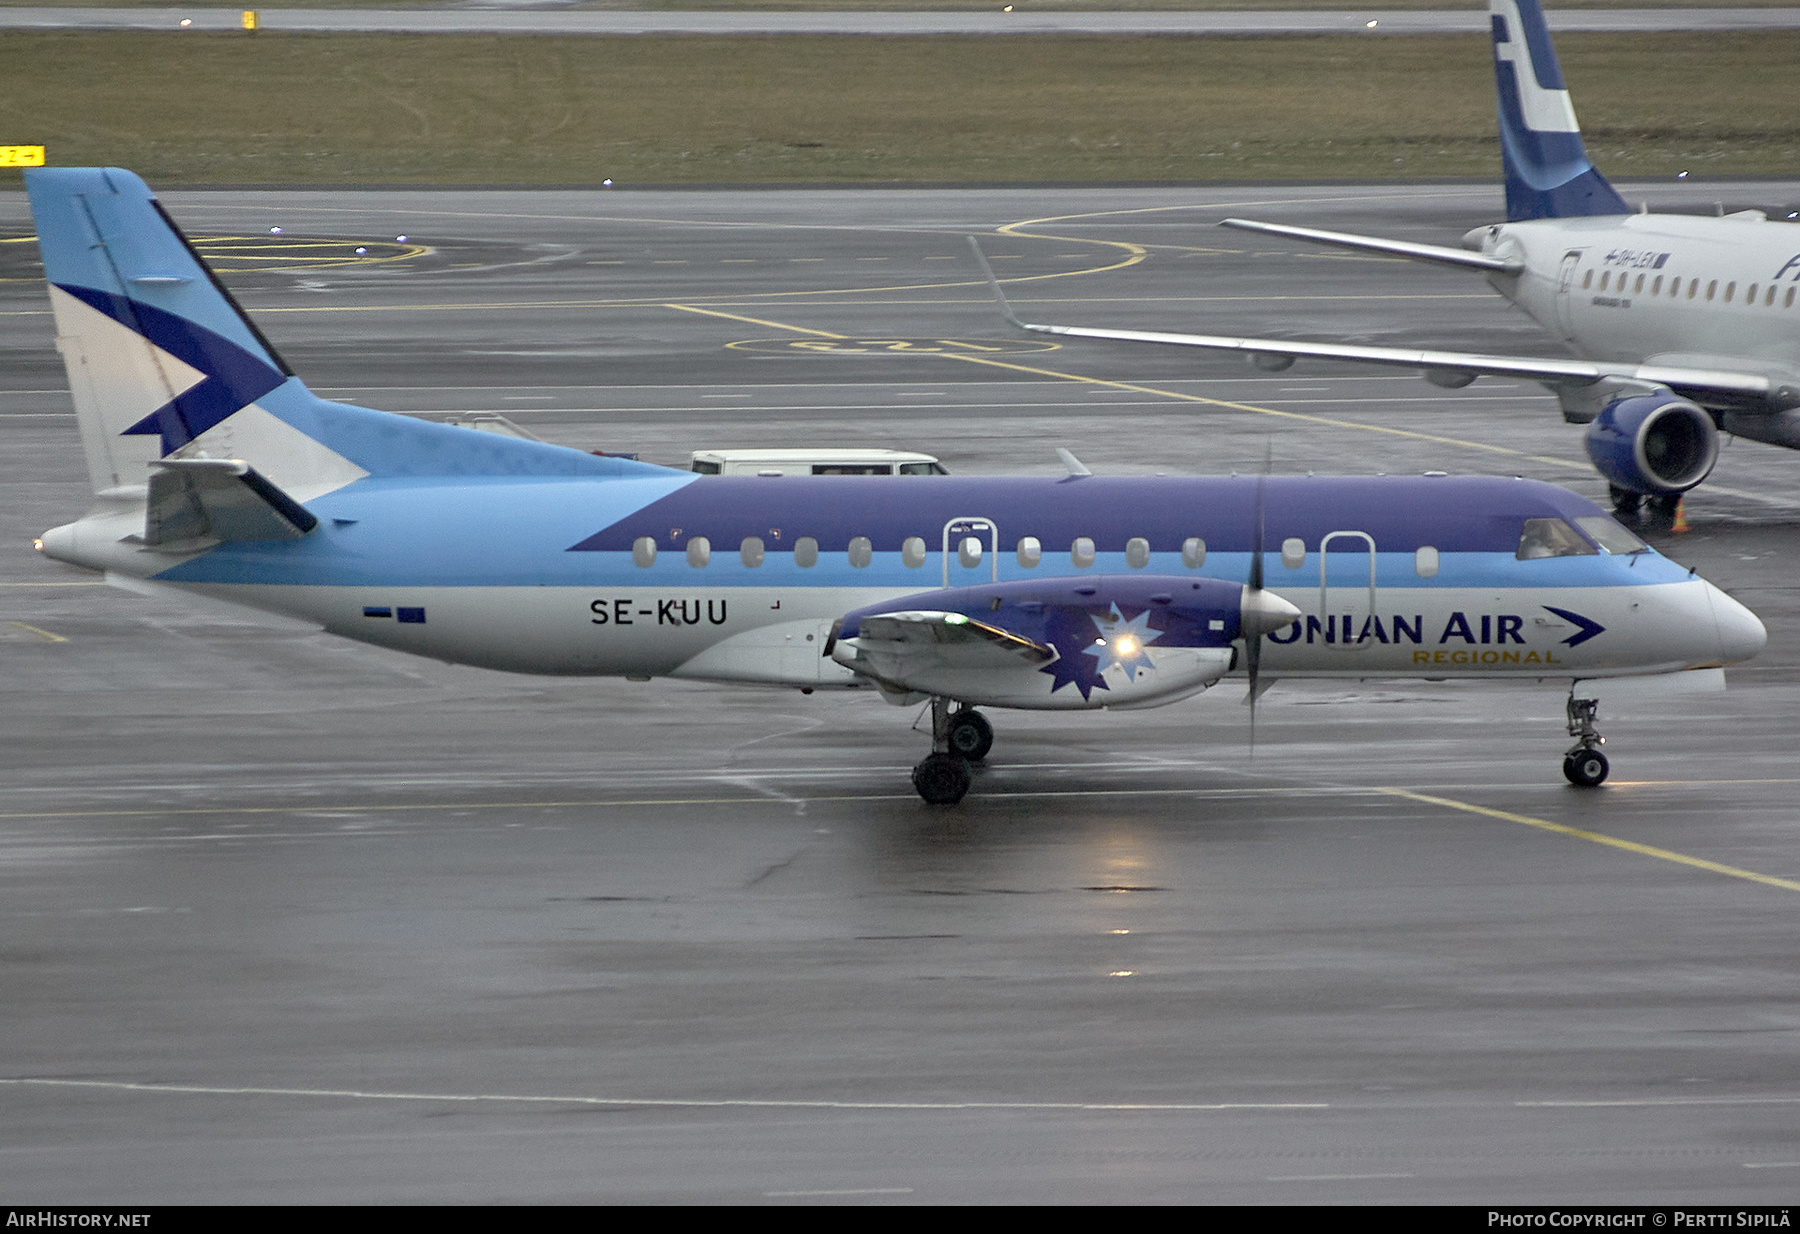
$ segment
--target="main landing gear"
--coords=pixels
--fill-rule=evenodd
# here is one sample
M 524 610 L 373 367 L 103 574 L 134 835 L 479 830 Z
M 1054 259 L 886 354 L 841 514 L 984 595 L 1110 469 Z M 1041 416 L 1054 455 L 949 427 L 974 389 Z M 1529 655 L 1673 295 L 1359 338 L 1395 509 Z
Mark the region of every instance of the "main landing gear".
M 932 698 L 933 752 L 915 766 L 912 777 L 915 788 L 926 802 L 935 805 L 954 805 L 965 796 L 971 784 L 970 763 L 981 761 L 992 747 L 994 736 L 991 725 L 979 712 L 965 705 L 952 712 L 953 699 Z
M 1567 704 L 1568 732 L 1577 742 L 1564 756 L 1563 773 L 1570 783 L 1580 787 L 1597 787 L 1607 779 L 1610 768 L 1607 758 L 1599 748 L 1605 741 L 1593 725 L 1597 710 L 1597 699 L 1576 699 L 1572 692 Z

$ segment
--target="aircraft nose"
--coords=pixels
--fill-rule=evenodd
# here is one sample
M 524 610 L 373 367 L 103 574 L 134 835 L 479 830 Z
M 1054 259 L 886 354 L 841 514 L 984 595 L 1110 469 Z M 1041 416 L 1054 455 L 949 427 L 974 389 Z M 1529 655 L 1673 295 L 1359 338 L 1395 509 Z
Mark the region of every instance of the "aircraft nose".
M 1759 618 L 1746 607 L 1725 593 L 1709 585 L 1709 594 L 1720 644 L 1722 659 L 1727 662 L 1738 662 L 1750 659 L 1762 651 L 1767 641 L 1767 632 Z

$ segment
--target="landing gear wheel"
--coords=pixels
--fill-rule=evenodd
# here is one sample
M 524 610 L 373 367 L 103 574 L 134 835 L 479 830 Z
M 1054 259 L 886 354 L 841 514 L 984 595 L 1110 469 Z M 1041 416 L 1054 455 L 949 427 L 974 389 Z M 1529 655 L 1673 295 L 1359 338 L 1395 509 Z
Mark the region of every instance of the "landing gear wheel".
M 1673 526 L 1684 495 L 1677 493 L 1647 497 L 1646 502 L 1645 521 L 1657 530 L 1666 530 Z
M 951 752 L 972 763 L 982 761 L 993 745 L 994 735 L 991 725 L 980 713 L 972 709 L 963 709 L 951 717 L 948 735 L 948 740 Z
M 933 753 L 916 765 L 912 774 L 913 783 L 920 796 L 930 805 L 954 805 L 965 796 L 972 783 L 967 761 L 955 754 Z
M 1638 515 L 1644 498 L 1643 494 L 1614 485 L 1609 485 L 1609 494 L 1615 514 L 1622 519 L 1635 519 Z
M 1608 759 L 1599 749 L 1576 749 L 1564 756 L 1563 773 L 1571 784 L 1581 787 L 1597 787 L 1606 780 L 1610 769 Z

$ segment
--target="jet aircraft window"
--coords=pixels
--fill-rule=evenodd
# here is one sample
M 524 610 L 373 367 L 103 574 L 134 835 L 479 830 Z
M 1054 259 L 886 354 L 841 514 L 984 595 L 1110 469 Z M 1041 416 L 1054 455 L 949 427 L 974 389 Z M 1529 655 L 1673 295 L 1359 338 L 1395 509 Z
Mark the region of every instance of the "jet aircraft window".
M 1690 279 L 1688 283 L 1687 298 L 1691 300 L 1695 298 L 1699 285 L 1699 279 Z
M 1754 305 L 1757 297 L 1758 285 L 1754 283 L 1749 286 L 1746 292 L 1745 301 L 1746 305 Z M 1729 288 L 1727 297 L 1729 300 Z
M 1516 555 L 1518 560 L 1527 560 L 1580 555 L 1596 555 L 1597 550 L 1560 518 L 1537 518 L 1525 520 Z
M 1796 288 L 1790 287 L 1785 295 L 1784 306 L 1789 308 L 1793 307 L 1796 296 Z
M 1289 537 L 1282 542 L 1281 549 L 1281 562 L 1287 569 L 1298 569 L 1304 564 L 1307 552 L 1305 541 L 1297 537 Z
M 1035 537 L 1029 537 L 1020 538 L 1017 548 L 1017 556 L 1018 564 L 1023 568 L 1030 569 L 1035 568 L 1041 563 L 1042 549 L 1040 541 Z
M 1643 292 L 1645 281 L 1645 275 L 1639 274 L 1636 279 L 1633 288 L 1633 292 L 1635 295 Z
M 637 538 L 633 543 L 632 554 L 634 563 L 641 568 L 648 568 L 654 564 L 657 553 L 656 541 L 651 537 L 646 536 Z
M 926 544 L 923 538 L 915 536 L 904 539 L 901 555 L 903 564 L 909 568 L 919 568 L 925 563 L 927 551 Z
M 1126 548 L 1126 562 L 1129 567 L 1135 569 L 1142 569 L 1149 563 L 1150 555 L 1150 545 L 1146 538 L 1134 537 L 1128 540 Z
M 1071 549 L 1071 562 L 1077 568 L 1088 568 L 1094 565 L 1096 554 L 1094 542 L 1090 537 L 1079 537 L 1073 541 Z
M 1709 302 L 1715 298 L 1718 285 L 1718 281 L 1716 279 L 1709 282 L 1706 294 L 1706 298 Z
M 898 475 L 943 475 L 948 474 L 946 470 L 939 462 L 912 462 L 899 464 Z
M 1772 307 L 1774 303 L 1778 288 L 1772 283 L 1767 290 L 1765 298 L 1765 307 Z
M 794 544 L 794 554 L 795 564 L 803 568 L 811 568 L 817 564 L 819 551 L 817 539 L 808 536 L 797 539 Z
M 1206 557 L 1206 544 L 1203 538 L 1191 537 L 1184 540 L 1182 547 L 1182 558 L 1184 566 L 1190 569 L 1197 569 L 1203 567 Z
M 1429 546 L 1422 546 L 1415 552 L 1415 572 L 1419 577 L 1428 578 L 1434 577 L 1438 574 L 1440 566 L 1440 554 L 1437 548 Z
M 744 566 L 751 568 L 760 567 L 763 563 L 765 551 L 764 541 L 758 537 L 747 537 L 742 542 L 740 549 L 740 558 Z
M 1663 282 L 1662 276 L 1657 276 L 1654 280 L 1652 285 L 1651 292 L 1652 297 L 1661 293 Z
M 1581 287 L 1585 290 L 1591 287 L 1594 274 L 1593 270 L 1589 269 L 1586 273 Z
M 711 549 L 709 538 L 696 536 L 688 539 L 686 545 L 686 556 L 688 564 L 692 567 L 701 568 L 709 565 Z
M 1626 555 L 1648 551 L 1649 546 L 1633 533 L 1609 516 L 1597 515 L 1574 519 L 1577 527 L 1596 542 L 1607 554 Z
M 1724 296 L 1724 300 L 1727 304 L 1732 302 L 1736 286 L 1735 281 L 1727 283 Z
M 1599 288 L 1600 292 L 1608 290 L 1610 279 L 1610 271 L 1602 273 Z
M 848 546 L 848 557 L 850 565 L 855 568 L 865 568 L 871 564 L 872 558 L 872 543 L 869 538 L 860 536 L 852 539 Z

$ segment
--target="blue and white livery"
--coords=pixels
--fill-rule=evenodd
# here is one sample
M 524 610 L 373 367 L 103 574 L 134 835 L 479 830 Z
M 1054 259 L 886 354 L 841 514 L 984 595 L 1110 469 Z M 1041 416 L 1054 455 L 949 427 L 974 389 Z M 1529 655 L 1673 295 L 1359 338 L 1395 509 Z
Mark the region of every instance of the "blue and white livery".
M 1016 323 L 1033 331 L 1237 351 L 1268 372 L 1284 370 L 1298 358 L 1357 361 L 1417 369 L 1436 385 L 1457 389 L 1486 374 L 1538 380 L 1557 396 L 1565 421 L 1590 425 L 1586 448 L 1621 513 L 1636 514 L 1645 498 L 1666 518 L 1685 492 L 1703 482 L 1717 458 L 1719 431 L 1800 449 L 1800 228 L 1749 210 L 1718 218 L 1634 212 L 1589 161 L 1538 0 L 1490 0 L 1500 140 L 1509 221 L 1473 229 L 1453 248 L 1236 219 L 1223 220 L 1224 226 L 1480 271 L 1494 289 L 1556 335 L 1578 358 L 1563 360 L 1282 340 L 1115 330 Z
M 1756 654 L 1765 631 L 1747 609 L 1652 551 L 1589 502 L 1548 484 L 1499 478 L 1106 478 L 705 476 L 328 402 L 311 394 L 230 298 L 136 176 L 113 168 L 27 172 L 57 327 L 97 498 L 86 516 L 41 536 L 41 551 L 137 590 L 175 590 L 312 621 L 336 634 L 420 655 L 515 672 L 693 679 L 770 686 L 855 689 L 933 706 L 935 747 L 914 778 L 930 802 L 959 800 L 993 735 L 978 706 L 1074 710 L 1158 706 L 1199 693 L 1231 673 L 1248 673 L 1253 695 L 1276 676 L 1584 679 L 1711 669 Z M 1572 693 L 1569 778 L 1595 784 L 1607 773 L 1591 714 Z

